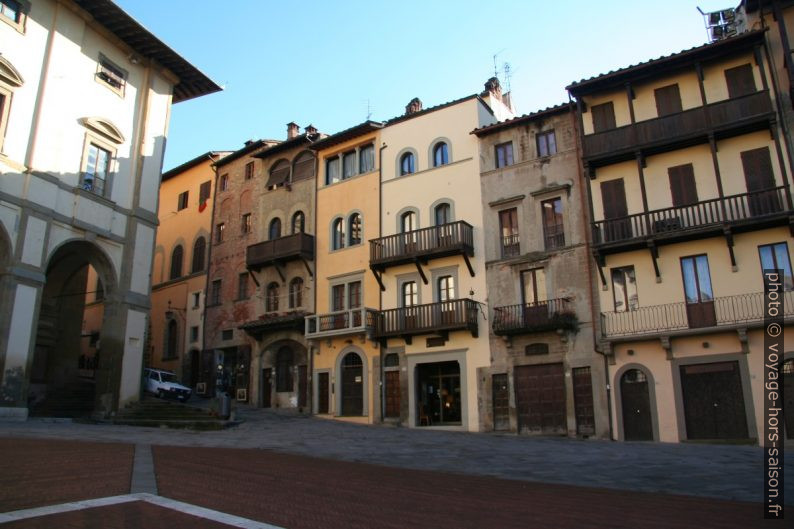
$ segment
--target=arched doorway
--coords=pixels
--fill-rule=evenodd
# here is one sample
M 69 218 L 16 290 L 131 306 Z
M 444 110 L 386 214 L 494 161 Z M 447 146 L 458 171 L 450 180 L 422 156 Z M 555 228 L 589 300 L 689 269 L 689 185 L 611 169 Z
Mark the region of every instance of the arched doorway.
M 70 241 L 61 246 L 51 255 L 46 271 L 46 280 L 42 292 L 28 395 L 30 415 L 68 417 L 88 416 L 95 410 L 96 394 L 118 394 L 116 374 L 120 376 L 120 357 L 122 344 L 113 338 L 107 315 L 119 313 L 115 300 L 116 283 L 112 263 L 98 247 L 88 241 Z M 106 369 L 115 364 L 115 375 Z M 98 381 L 103 383 L 102 391 L 97 390 Z
M 624 436 L 624 440 L 653 440 L 653 434 L 648 381 L 644 372 L 638 369 L 630 369 L 621 376 L 620 383 Z
M 341 363 L 341 415 L 348 416 L 359 416 L 363 415 L 363 363 L 361 358 L 356 352 L 349 352 L 343 359 Z

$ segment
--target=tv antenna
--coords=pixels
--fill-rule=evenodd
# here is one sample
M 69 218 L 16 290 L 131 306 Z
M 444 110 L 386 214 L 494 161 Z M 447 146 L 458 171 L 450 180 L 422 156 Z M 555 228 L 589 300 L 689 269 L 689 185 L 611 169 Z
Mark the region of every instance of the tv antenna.
M 498 77 L 498 73 L 497 58 L 500 54 L 506 50 L 506 48 L 504 48 L 493 54 L 494 73 L 493 75 L 494 77 Z

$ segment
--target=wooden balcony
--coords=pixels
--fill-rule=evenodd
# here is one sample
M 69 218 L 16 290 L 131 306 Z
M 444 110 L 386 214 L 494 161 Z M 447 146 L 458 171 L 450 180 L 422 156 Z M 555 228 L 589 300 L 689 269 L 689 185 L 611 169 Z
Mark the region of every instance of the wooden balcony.
M 463 255 L 468 258 L 474 256 L 473 237 L 473 227 L 465 221 L 458 221 L 442 225 L 420 229 L 370 240 L 370 267 L 381 271 L 389 267 L 420 261 L 426 262 L 431 259 L 439 258 L 454 255 Z
M 578 329 L 578 322 L 570 300 L 565 298 L 559 298 L 534 303 L 495 307 L 493 316 L 492 327 L 494 334 L 502 336 L 535 333 L 533 332 L 555 331 L 559 329 L 574 330 Z
M 662 117 L 647 120 L 605 131 L 584 136 L 583 159 L 593 167 L 633 158 L 639 150 L 648 154 L 664 151 L 707 140 L 708 134 L 713 133 L 719 137 L 723 135 L 730 136 L 732 131 L 740 133 L 746 130 L 768 126 L 768 121 L 773 115 L 773 107 L 767 91 L 760 91 L 749 95 L 710 104 Z
M 478 306 L 476 302 L 467 298 L 454 300 L 386 310 L 381 311 L 377 317 L 374 334 L 376 338 L 402 337 L 410 341 L 411 336 L 459 330 L 469 330 L 474 338 L 478 336 Z
M 764 292 L 714 298 L 710 301 L 698 303 L 689 303 L 683 302 L 643 307 L 623 312 L 601 312 L 602 332 L 607 339 L 626 337 L 652 337 L 695 329 L 707 332 L 733 325 L 762 325 L 764 318 Z M 794 317 L 794 291 L 786 291 L 784 295 L 784 315 L 786 319 Z
M 639 248 L 647 245 L 648 239 L 664 243 L 722 234 L 724 226 L 740 230 L 786 222 L 793 210 L 783 186 L 759 192 L 746 193 L 702 201 L 691 205 L 665 208 L 614 219 L 592 222 L 593 241 L 596 248 L 604 253 L 611 251 L 624 251 L 633 247 Z
M 305 316 L 305 338 L 320 338 L 363 333 L 372 336 L 378 314 L 375 310 L 367 308 L 358 308 L 347 310 L 317 315 Z
M 250 269 L 257 270 L 267 266 L 283 263 L 288 261 L 301 259 L 306 261 L 314 259 L 314 236 L 304 233 L 298 233 L 273 240 L 262 242 L 248 246 L 246 254 L 246 266 Z

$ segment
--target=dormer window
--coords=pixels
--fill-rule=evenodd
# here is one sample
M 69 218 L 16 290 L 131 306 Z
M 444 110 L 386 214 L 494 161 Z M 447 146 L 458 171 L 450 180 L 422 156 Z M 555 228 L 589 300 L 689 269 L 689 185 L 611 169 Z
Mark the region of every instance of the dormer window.
M 126 85 L 127 72 L 116 65 L 104 56 L 100 54 L 96 76 L 97 80 L 105 84 L 120 95 L 124 96 L 124 89 Z

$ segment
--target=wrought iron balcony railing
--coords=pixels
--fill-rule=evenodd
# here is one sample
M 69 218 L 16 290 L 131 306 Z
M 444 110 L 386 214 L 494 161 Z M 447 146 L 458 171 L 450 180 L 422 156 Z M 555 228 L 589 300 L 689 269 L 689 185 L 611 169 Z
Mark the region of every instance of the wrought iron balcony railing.
M 569 299 L 559 298 L 533 303 L 494 307 L 492 327 L 495 335 L 513 335 L 561 329 L 576 330 L 578 325 L 577 319 L 572 305 Z
M 691 205 L 665 208 L 614 219 L 596 221 L 592 223 L 594 244 L 603 245 L 640 239 L 674 237 L 678 234 L 704 229 L 717 228 L 724 224 L 750 223 L 783 214 L 791 210 L 786 193 L 786 188 L 782 186 L 763 191 L 735 195 L 701 201 Z
M 465 221 L 458 221 L 450 223 L 401 233 L 370 240 L 370 267 L 382 269 L 411 262 L 417 259 L 429 259 L 461 254 L 473 256 L 474 252 L 473 239 L 473 227 Z
M 762 323 L 764 315 L 764 294 L 760 292 L 715 298 L 708 302 L 690 304 L 683 302 L 643 307 L 623 312 L 602 312 L 601 317 L 602 331 L 607 338 L 611 338 L 640 335 L 653 335 L 695 328 L 715 328 L 728 325 Z M 784 317 L 794 317 L 794 291 L 785 291 L 784 296 Z
M 374 329 L 378 313 L 375 310 L 367 308 L 358 308 L 317 315 L 305 316 L 305 336 L 308 338 L 318 338 L 339 335 L 345 335 L 363 333 L 370 335 Z
M 246 254 L 246 264 L 249 269 L 257 269 L 277 263 L 298 259 L 314 260 L 314 236 L 304 233 L 298 233 L 263 242 L 248 246 Z
M 467 298 L 454 300 L 385 310 L 381 311 L 377 317 L 374 335 L 379 338 L 409 336 L 456 330 L 469 330 L 474 337 L 478 337 L 478 307 L 476 302 Z

